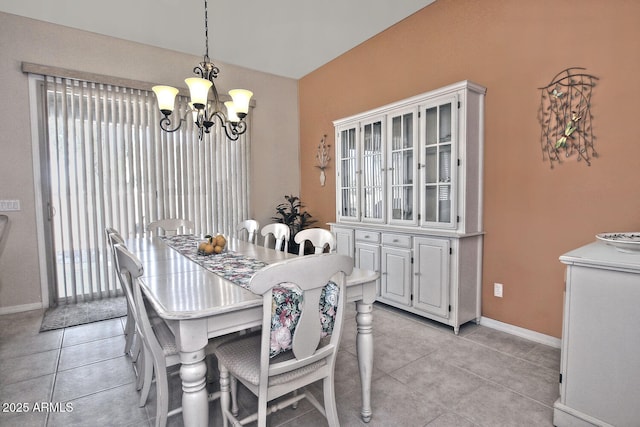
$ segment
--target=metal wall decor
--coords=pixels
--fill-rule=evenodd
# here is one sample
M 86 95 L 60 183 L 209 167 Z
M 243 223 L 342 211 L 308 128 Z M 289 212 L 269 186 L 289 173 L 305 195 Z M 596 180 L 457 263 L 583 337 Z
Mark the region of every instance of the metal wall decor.
M 317 163 L 316 167 L 320 169 L 320 180 L 321 186 L 324 186 L 326 179 L 325 170 L 328 166 L 330 159 L 329 151 L 330 145 L 326 145 L 326 139 L 327 135 L 323 135 L 323 137 L 320 142 L 318 146 L 318 150 L 316 154 L 316 159 Z
M 595 137 L 593 134 L 591 106 L 592 91 L 598 78 L 592 75 L 584 73 L 585 68 L 577 67 L 571 67 L 562 71 L 552 78 L 549 84 L 541 88 L 541 99 L 538 117 L 541 125 L 541 146 L 543 154 L 543 161 L 549 160 L 552 169 L 555 162 L 562 163 L 562 156 L 567 158 L 577 154 L 577 161 L 584 160 L 587 165 L 591 166 L 591 159 L 598 156 L 594 146 Z

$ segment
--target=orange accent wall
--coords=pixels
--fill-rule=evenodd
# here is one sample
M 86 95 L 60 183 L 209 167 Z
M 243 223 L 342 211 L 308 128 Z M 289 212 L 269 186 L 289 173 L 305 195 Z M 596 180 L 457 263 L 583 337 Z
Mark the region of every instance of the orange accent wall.
M 317 146 L 324 134 L 334 150 L 334 133 L 331 121 L 462 80 L 471 80 L 487 87 L 485 110 L 484 214 L 485 235 L 483 269 L 482 316 L 556 337 L 561 337 L 564 282 L 564 268 L 557 258 L 567 251 L 595 240 L 594 235 L 606 231 L 640 231 L 640 139 L 637 128 L 640 98 L 640 2 L 633 0 L 535 0 L 439 0 L 299 80 L 301 197 L 308 211 L 322 224 L 335 220 L 335 165 L 333 153 L 325 188 L 319 185 L 319 170 L 314 167 Z M 596 150 L 599 155 L 590 166 L 571 157 L 553 168 L 542 157 L 538 113 L 540 90 L 555 75 L 567 67 L 582 67 L 600 79 L 592 94 L 592 108 Z M 493 282 L 504 283 L 504 298 L 493 297 Z

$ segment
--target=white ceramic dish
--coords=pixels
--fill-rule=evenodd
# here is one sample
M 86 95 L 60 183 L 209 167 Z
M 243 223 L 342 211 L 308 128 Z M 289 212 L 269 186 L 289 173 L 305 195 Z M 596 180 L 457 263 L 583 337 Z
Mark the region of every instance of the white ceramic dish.
M 625 232 L 623 233 L 605 233 L 597 234 L 596 238 L 600 240 L 622 252 L 631 253 L 640 253 L 640 232 Z

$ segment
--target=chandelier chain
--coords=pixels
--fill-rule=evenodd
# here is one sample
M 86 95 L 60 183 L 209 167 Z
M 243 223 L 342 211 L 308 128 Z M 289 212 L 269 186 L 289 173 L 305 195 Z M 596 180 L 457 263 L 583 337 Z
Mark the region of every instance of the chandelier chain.
M 208 2 L 205 0 L 205 14 L 204 12 L 205 20 L 205 59 L 208 63 L 209 59 L 209 53 L 208 55 L 209 50 L 209 46 L 208 27 Z

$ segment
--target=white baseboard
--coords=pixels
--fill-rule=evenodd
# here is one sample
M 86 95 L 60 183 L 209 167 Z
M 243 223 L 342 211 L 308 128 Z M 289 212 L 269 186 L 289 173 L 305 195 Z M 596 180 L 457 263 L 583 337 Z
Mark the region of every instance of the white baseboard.
M 514 335 L 539 343 L 557 348 L 561 348 L 561 340 L 558 338 L 543 334 L 516 326 L 485 317 L 481 317 L 480 324 L 484 326 Z
M 28 304 L 13 306 L 4 307 L 0 307 L 0 315 L 17 313 L 35 310 L 42 309 L 43 307 L 42 303 L 31 303 L 33 304 Z

